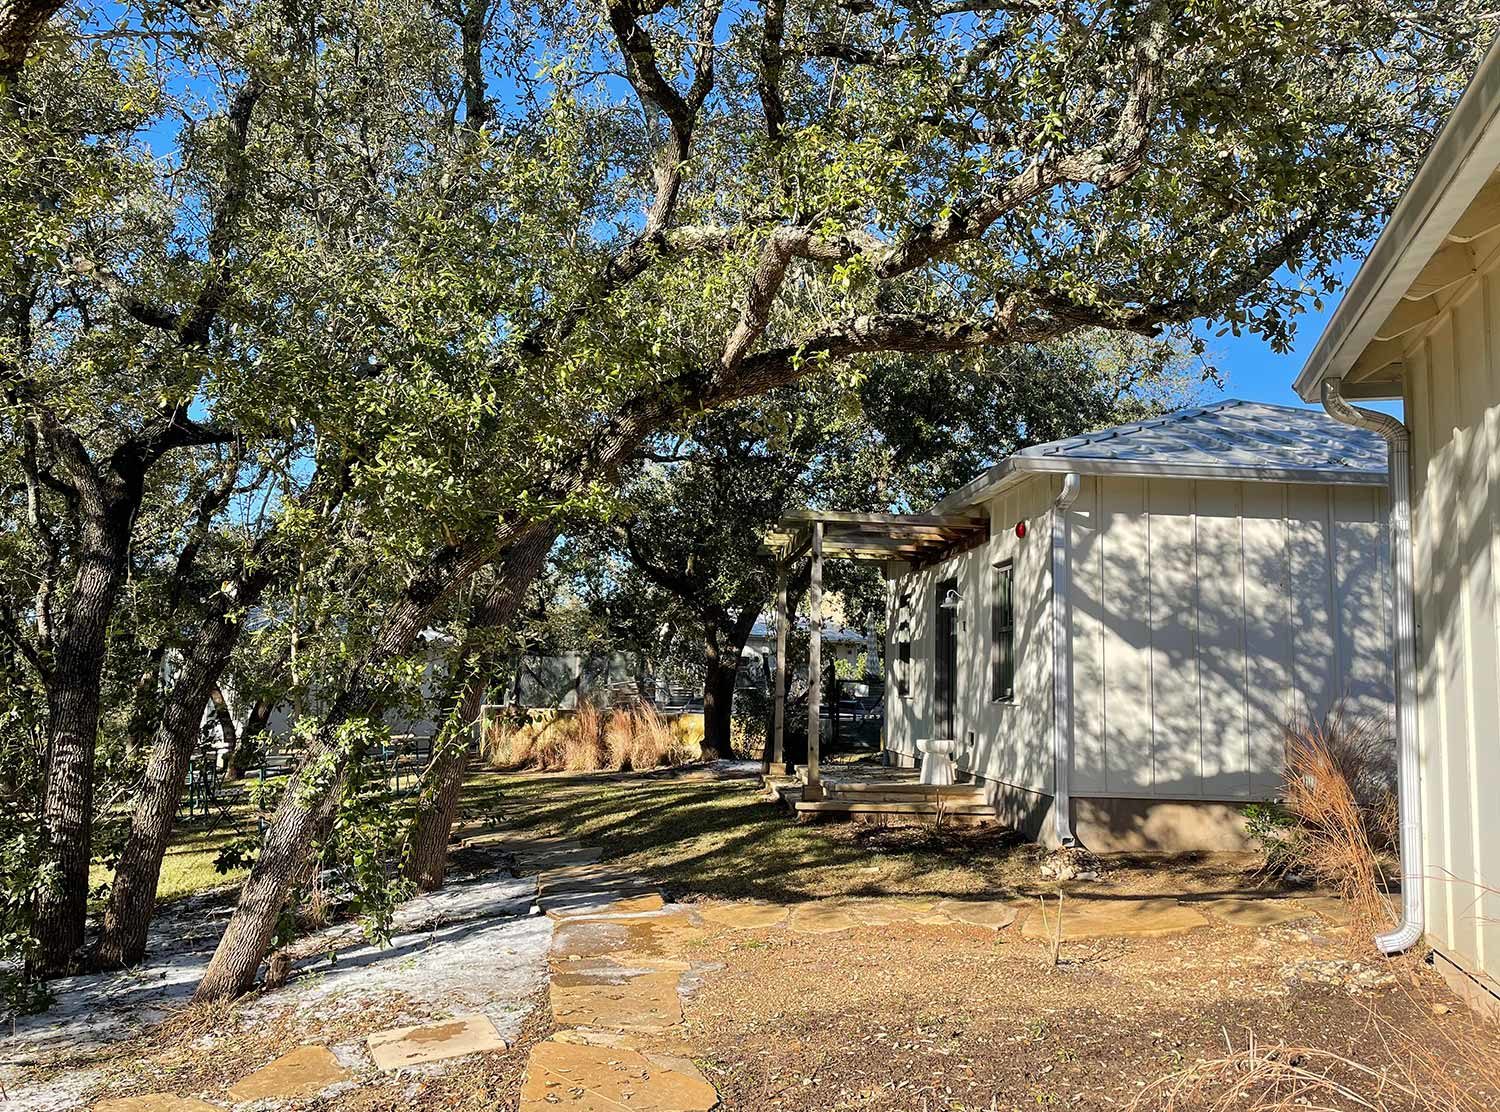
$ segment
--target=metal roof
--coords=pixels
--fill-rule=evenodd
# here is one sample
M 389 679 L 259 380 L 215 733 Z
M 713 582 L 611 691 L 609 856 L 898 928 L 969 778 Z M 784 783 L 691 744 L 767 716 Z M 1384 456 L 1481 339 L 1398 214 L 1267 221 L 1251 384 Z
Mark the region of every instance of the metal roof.
M 933 513 L 950 513 L 985 499 L 1009 479 L 1024 473 L 1051 472 L 1302 483 L 1383 485 L 1386 481 L 1386 447 L 1379 435 L 1339 423 L 1320 411 L 1233 399 L 1027 448 L 1007 458 L 935 505 Z

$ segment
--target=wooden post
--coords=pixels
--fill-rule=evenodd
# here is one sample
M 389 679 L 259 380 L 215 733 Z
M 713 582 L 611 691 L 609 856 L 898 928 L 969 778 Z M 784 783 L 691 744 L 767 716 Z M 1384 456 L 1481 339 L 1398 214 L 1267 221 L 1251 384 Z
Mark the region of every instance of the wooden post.
M 776 634 L 775 649 L 773 723 L 768 768 L 779 773 L 786 773 L 786 766 L 784 742 L 785 732 L 786 675 L 789 616 L 788 611 L 788 568 L 784 562 L 778 564 L 775 609 Z
M 810 635 L 808 654 L 807 740 L 807 776 L 802 798 L 812 801 L 822 800 L 823 794 L 819 769 L 821 678 L 823 527 L 822 521 L 813 521 L 811 530 L 810 585 L 809 589 Z

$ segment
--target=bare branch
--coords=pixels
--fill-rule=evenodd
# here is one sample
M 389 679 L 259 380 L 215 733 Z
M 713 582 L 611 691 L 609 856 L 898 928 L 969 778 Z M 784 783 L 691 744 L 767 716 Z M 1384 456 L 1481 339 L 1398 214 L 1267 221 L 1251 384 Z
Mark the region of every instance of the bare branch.
M 819 236 L 806 227 L 781 227 L 772 232 L 765 242 L 738 322 L 727 340 L 720 362 L 721 370 L 730 371 L 748 354 L 768 326 L 775 300 L 784 282 L 787 269 L 792 259 L 800 257 L 815 262 L 834 263 L 848 260 L 862 254 L 874 255 L 886 251 L 887 244 L 863 230 L 847 232 L 837 236 Z

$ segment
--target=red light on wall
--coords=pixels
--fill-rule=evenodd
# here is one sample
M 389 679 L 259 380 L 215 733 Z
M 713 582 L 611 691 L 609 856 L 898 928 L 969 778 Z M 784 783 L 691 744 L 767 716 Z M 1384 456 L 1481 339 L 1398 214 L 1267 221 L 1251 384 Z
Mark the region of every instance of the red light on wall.
M 1015 536 L 1019 539 L 1024 539 L 1027 534 L 1027 524 L 1023 521 L 1019 521 L 1014 528 Z

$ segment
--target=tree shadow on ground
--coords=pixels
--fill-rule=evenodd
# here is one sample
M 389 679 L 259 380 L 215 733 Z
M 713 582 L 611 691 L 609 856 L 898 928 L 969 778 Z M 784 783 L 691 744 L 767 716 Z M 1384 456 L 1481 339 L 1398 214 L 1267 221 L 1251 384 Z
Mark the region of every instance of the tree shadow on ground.
M 798 823 L 782 805 L 768 801 L 757 782 L 738 780 L 532 774 L 475 777 L 465 798 L 470 812 L 496 817 L 516 833 L 566 836 L 603 848 L 603 860 L 650 878 L 676 900 L 756 898 L 780 902 L 832 897 L 922 897 L 991 899 L 1055 891 L 1035 870 L 1040 850 L 1009 831 L 985 828 Z M 1130 870 L 1183 869 L 1183 890 L 1199 897 L 1252 890 L 1255 880 L 1241 868 L 1221 867 L 1200 855 L 1185 855 L 1179 864 L 1158 858 L 1122 861 Z M 1070 889 L 1070 897 L 1118 898 L 1125 893 L 1103 887 L 1098 893 Z

